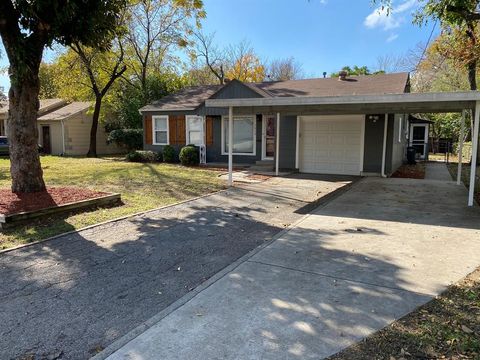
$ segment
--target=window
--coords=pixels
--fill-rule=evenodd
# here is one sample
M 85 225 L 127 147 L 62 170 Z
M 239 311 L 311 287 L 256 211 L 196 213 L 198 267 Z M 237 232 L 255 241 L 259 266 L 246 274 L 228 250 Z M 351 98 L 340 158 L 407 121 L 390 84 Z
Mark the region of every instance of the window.
M 238 155 L 256 155 L 256 125 L 255 116 L 235 116 L 233 120 L 234 127 L 233 128 L 233 154 Z M 228 117 L 224 117 L 222 120 L 222 154 L 227 155 L 229 150 L 228 137 Z
M 153 121 L 153 144 L 156 145 L 166 145 L 169 143 L 168 140 L 168 116 L 154 116 L 152 117 Z
M 186 144 L 193 144 L 198 146 L 200 145 L 204 145 L 204 127 L 203 118 L 199 116 L 186 116 Z

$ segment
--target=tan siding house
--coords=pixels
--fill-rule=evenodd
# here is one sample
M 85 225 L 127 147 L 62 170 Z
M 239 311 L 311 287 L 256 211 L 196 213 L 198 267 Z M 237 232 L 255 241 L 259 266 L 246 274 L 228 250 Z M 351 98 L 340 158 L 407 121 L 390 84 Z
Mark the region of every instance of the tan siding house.
M 42 146 L 45 153 L 56 155 L 86 155 L 89 148 L 90 131 L 92 123 L 92 115 L 88 113 L 92 103 L 88 102 L 76 102 L 68 103 L 64 100 L 60 99 L 45 99 L 40 101 L 40 105 L 38 121 L 38 143 Z M 125 151 L 114 144 L 107 145 L 107 135 L 103 126 L 99 125 L 97 132 L 97 155 L 108 155 L 121 153 Z M 0 108 L 0 136 L 4 136 L 8 134 L 8 127 L 6 122 L 8 111 L 8 105 Z

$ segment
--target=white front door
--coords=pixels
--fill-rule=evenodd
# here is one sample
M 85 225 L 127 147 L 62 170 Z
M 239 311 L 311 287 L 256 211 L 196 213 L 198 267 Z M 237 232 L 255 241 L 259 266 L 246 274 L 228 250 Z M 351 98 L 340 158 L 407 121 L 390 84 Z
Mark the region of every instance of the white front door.
M 192 144 L 198 146 L 205 145 L 204 126 L 204 121 L 203 117 L 194 115 L 186 115 L 186 144 Z
M 410 133 L 410 146 L 416 149 L 416 155 L 417 159 L 425 160 L 428 149 L 428 124 L 411 124 Z
M 311 173 L 353 175 L 360 175 L 363 170 L 364 127 L 365 121 L 365 115 L 337 115 L 335 116 L 303 116 L 299 117 L 300 125 L 299 166 L 300 172 Z
M 262 160 L 273 160 L 275 155 L 276 127 L 276 115 L 263 115 L 262 128 Z

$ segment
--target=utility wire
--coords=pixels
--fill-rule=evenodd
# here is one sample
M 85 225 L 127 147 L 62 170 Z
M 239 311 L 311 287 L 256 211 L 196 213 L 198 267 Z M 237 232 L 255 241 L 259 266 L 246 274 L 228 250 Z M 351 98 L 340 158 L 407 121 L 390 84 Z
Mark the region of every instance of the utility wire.
M 431 31 L 424 49 L 420 58 L 414 70 L 415 71 L 417 70 L 421 63 L 424 59 L 426 52 L 427 51 L 433 36 L 435 30 L 438 22 L 438 19 L 436 19 Z

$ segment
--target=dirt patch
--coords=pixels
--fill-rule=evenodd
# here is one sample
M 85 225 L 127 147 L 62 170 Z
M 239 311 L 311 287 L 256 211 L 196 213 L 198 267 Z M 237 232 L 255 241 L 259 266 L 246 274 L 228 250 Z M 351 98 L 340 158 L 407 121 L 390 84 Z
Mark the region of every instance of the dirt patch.
M 96 198 L 107 195 L 108 193 L 89 190 L 87 189 L 71 187 L 52 187 L 43 192 L 40 192 L 21 194 L 12 193 L 10 189 L 0 189 L 0 214 L 8 215 L 39 210 L 57 206 Z
M 425 177 L 425 164 L 423 163 L 418 163 L 414 165 L 410 165 L 406 164 L 401 166 L 391 177 L 396 178 L 405 178 L 420 179 L 424 179 Z
M 271 179 L 272 177 L 272 176 L 256 174 L 251 174 L 253 175 L 248 175 L 247 178 L 251 180 L 265 181 Z
M 385 359 L 389 360 L 412 359 L 480 359 L 480 267 L 457 284 L 450 286 L 445 293 L 401 319 L 363 341 L 329 358 L 329 360 L 368 359 Z

